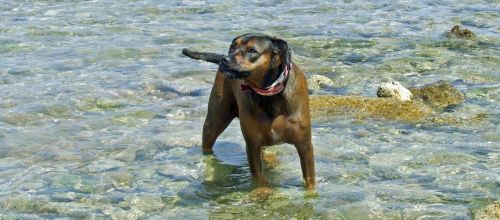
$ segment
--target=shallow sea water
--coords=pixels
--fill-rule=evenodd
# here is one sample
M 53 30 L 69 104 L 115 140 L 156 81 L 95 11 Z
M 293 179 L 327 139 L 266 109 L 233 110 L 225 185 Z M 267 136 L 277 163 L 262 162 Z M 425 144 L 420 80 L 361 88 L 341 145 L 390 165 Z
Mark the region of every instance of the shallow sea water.
M 267 219 L 470 219 L 475 210 L 500 199 L 500 3 L 494 0 L 436 1 L 304 1 L 284 0 L 235 2 L 213 0 L 157 1 L 77 1 L 40 0 L 36 1 L 0 1 L 0 219 L 225 219 L 257 217 Z M 261 32 L 286 39 L 293 49 L 293 60 L 308 74 L 319 74 L 332 78 L 336 87 L 315 92 L 323 94 L 375 96 L 376 84 L 386 80 L 397 80 L 407 86 L 420 86 L 440 80 L 449 81 L 466 95 L 466 102 L 443 113 L 458 118 L 469 118 L 484 112 L 485 118 L 477 122 L 448 125 L 433 123 L 414 124 L 380 119 L 357 119 L 349 116 L 313 118 L 313 143 L 315 148 L 317 176 L 317 195 L 307 194 L 303 188 L 298 156 L 291 145 L 272 146 L 266 151 L 275 161 L 266 165 L 265 172 L 273 186 L 273 192 L 267 199 L 249 194 L 255 187 L 251 180 L 244 150 L 244 142 L 236 119 L 218 139 L 213 156 L 203 156 L 200 149 L 202 125 L 216 66 L 182 57 L 181 48 L 225 53 L 233 37 L 248 32 Z M 477 33 L 477 40 L 449 39 L 443 34 L 457 23 Z

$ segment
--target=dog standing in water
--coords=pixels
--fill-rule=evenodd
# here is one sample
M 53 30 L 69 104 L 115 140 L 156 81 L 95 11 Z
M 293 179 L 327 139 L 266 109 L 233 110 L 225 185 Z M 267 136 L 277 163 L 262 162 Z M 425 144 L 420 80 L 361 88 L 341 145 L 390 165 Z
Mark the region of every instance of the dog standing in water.
M 304 72 L 291 60 L 291 52 L 287 43 L 283 40 L 260 34 L 247 34 L 234 38 L 227 56 L 210 53 L 200 53 L 184 49 L 183 54 L 194 59 L 199 59 L 218 64 L 219 66 L 209 99 L 207 116 L 203 127 L 202 148 L 204 153 L 210 153 L 217 138 L 236 116 L 240 118 L 240 125 L 246 144 L 246 150 L 248 161 L 252 175 L 259 183 L 266 184 L 267 180 L 262 173 L 262 147 L 286 142 L 295 146 L 299 155 L 303 177 L 307 188 L 314 189 L 315 185 L 315 175 L 313 147 L 311 141 L 311 123 L 309 105 L 308 89 Z

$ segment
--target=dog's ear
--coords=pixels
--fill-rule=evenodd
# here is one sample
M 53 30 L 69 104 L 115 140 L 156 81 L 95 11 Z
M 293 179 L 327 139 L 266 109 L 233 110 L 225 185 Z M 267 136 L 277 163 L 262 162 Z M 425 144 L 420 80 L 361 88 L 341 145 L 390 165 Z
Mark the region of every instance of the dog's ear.
M 291 64 L 291 51 L 286 41 L 277 38 L 273 38 L 272 40 L 273 44 L 273 53 L 276 53 L 280 55 L 281 56 L 281 60 L 286 64 L 284 65 L 290 66 Z
M 228 49 L 228 54 L 231 50 L 235 45 L 237 40 L 243 36 L 245 35 L 240 35 L 242 36 L 238 36 L 234 38 L 231 42 L 231 44 L 229 48 Z

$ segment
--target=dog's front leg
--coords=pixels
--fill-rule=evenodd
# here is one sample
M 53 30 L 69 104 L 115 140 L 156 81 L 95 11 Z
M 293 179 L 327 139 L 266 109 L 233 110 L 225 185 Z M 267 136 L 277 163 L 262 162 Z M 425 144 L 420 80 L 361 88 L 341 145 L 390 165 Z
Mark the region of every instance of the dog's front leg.
M 314 190 L 315 186 L 315 177 L 314 156 L 313 147 L 311 141 L 307 141 L 299 144 L 294 144 L 298 152 L 300 158 L 301 166 L 303 177 L 305 181 L 306 187 L 310 190 Z
M 246 149 L 247 157 L 249 165 L 249 167 L 253 177 L 259 184 L 266 185 L 269 183 L 263 174 L 262 169 L 262 147 L 260 144 L 250 143 L 247 142 Z

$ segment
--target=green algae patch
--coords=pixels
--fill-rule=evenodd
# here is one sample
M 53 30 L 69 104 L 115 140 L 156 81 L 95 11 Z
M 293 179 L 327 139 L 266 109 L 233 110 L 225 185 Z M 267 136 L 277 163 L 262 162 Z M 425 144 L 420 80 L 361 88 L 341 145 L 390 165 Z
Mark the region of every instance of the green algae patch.
M 133 117 L 139 119 L 152 119 L 155 115 L 155 113 L 148 111 L 144 110 L 141 110 L 133 112 L 127 115 L 131 116 L 129 117 Z
M 376 41 L 363 40 L 351 39 L 335 39 L 331 38 L 323 39 L 304 39 L 298 38 L 300 39 L 292 39 L 288 42 L 297 47 L 301 47 L 313 49 L 328 49 L 349 48 L 370 48 L 378 44 Z
M 3 121 L 9 124 L 19 126 L 25 126 L 36 125 L 37 121 L 37 117 L 33 116 L 35 115 L 20 113 L 8 113 L 6 114 L 0 118 Z
M 151 59 L 159 55 L 161 49 L 157 48 L 145 48 L 141 49 L 131 48 L 109 48 L 102 51 L 101 51 L 97 59 L 101 60 L 102 59 L 106 60 L 115 59 Z
M 186 14 L 190 15 L 195 14 L 211 14 L 224 12 L 231 9 L 231 5 L 229 4 L 219 4 L 211 6 L 207 5 L 203 5 L 203 7 L 181 7 L 171 8 L 167 10 L 165 10 L 166 13 L 181 14 Z
M 245 201 L 249 200 L 249 196 L 248 193 L 237 191 L 235 192 L 233 192 L 226 195 L 221 196 L 216 199 L 216 202 L 222 204 L 227 204 L 236 202 L 241 201 Z
M 0 199 L 0 206 L 4 210 L 24 212 L 31 213 L 56 213 L 56 210 L 50 208 L 48 198 L 44 197 L 39 197 L 27 195 L 14 195 L 10 196 L 4 197 Z
M 96 107 L 102 109 L 110 109 L 123 107 L 124 105 L 121 103 L 109 100 L 96 99 L 95 104 Z
M 434 48 L 430 48 L 419 46 L 416 52 L 415 51 L 415 55 L 422 57 L 429 58 L 433 59 L 432 58 L 438 57 L 443 53 L 438 49 Z
M 46 36 L 73 37 L 81 37 L 92 36 L 93 34 L 94 33 L 88 32 L 84 32 L 66 31 L 58 29 L 48 28 L 50 29 L 38 27 L 35 27 L 31 26 L 33 27 L 28 27 L 27 30 L 28 30 L 27 35 L 32 36 Z
M 80 203 L 68 202 L 55 202 L 49 201 L 47 197 L 34 195 L 22 194 L 17 195 L 13 195 L 1 198 L 0 199 L 0 206 L 1 210 L 16 212 L 27 213 L 32 213 L 38 215 L 63 215 L 71 218 L 72 219 L 84 219 L 87 217 L 90 210 L 93 210 L 93 208 Z M 12 219 L 25 219 L 17 217 Z M 2 217 L 0 214 L 0 220 Z
M 82 176 L 69 174 L 62 174 L 55 176 L 52 180 L 51 184 L 51 188 L 56 191 L 72 191 L 84 193 L 94 193 L 98 191 L 99 191 L 97 184 L 95 184 L 94 178 L 83 178 Z
M 163 36 L 161 36 L 155 37 L 154 42 L 159 45 L 163 45 L 180 44 L 184 44 L 188 45 L 199 44 L 206 45 L 213 44 L 213 42 L 209 40 L 196 39 L 187 37 L 179 37 L 167 35 Z M 206 50 L 207 48 L 202 47 L 198 49 L 200 50 Z M 199 48 L 194 47 L 193 48 L 193 49 L 197 49 Z
M 450 38 L 458 38 L 471 39 L 475 39 L 476 37 L 476 35 L 471 31 L 458 25 L 455 25 L 450 31 L 446 32 L 446 36 Z
M 137 34 L 138 33 L 142 33 L 142 29 L 136 27 L 128 26 L 112 25 L 114 26 L 109 27 L 107 30 L 111 32 L 121 33 L 121 34 L 125 33 L 128 34 L 133 33 Z
M 8 100 L 6 101 L 0 102 L 0 108 L 10 108 L 15 107 L 19 105 L 20 104 L 14 101 Z
M 145 214 L 145 213 L 149 213 L 157 211 L 164 209 L 165 205 L 159 195 L 147 194 L 143 194 L 139 195 L 128 195 L 124 197 L 124 201 L 120 202 L 118 205 L 122 208 L 132 211 L 132 213 L 135 213 L 139 216 L 141 216 Z
M 481 136 L 484 141 L 496 142 L 500 142 L 500 134 L 497 130 L 497 132 L 487 132 L 482 134 Z
M 356 96 L 334 96 L 326 95 L 310 96 L 310 107 L 312 117 L 318 118 L 324 116 L 346 116 L 361 120 L 369 118 L 376 119 L 383 119 L 400 121 L 412 123 L 430 123 L 438 125 L 446 125 L 461 126 L 480 123 L 485 121 L 490 115 L 484 112 L 479 112 L 468 117 L 461 117 L 449 114 L 437 114 L 447 107 L 461 104 L 464 100 L 464 95 L 447 82 L 440 82 L 436 84 L 432 84 L 419 88 L 414 88 L 410 89 L 414 96 L 414 100 L 408 101 L 402 101 L 394 99 L 375 98 Z
M 434 153 L 430 155 L 424 156 L 423 160 L 428 164 L 433 165 L 440 165 L 455 164 L 459 164 L 476 162 L 478 160 L 477 159 L 470 155 L 458 153 L 440 152 L 436 153 Z
M 41 107 L 37 112 L 49 116 L 56 118 L 67 118 L 72 116 L 71 113 L 71 109 L 67 106 L 60 104 L 56 104 L 54 105 L 50 105 Z
M 409 72 L 416 71 L 415 64 L 416 64 L 415 59 L 406 57 L 400 57 L 398 58 L 388 59 L 383 62 L 382 64 L 377 66 L 376 69 L 377 72 L 390 73 L 405 73 Z
M 391 99 L 372 98 L 356 96 L 311 96 L 310 101 L 310 106 L 312 115 L 317 117 L 322 115 L 335 116 L 351 116 L 355 118 L 379 118 L 410 122 L 417 122 L 422 121 L 427 117 L 435 113 L 435 111 L 421 102 L 411 101 L 402 101 Z
M 337 181 L 344 184 L 353 184 L 364 181 L 365 180 L 369 177 L 370 173 L 369 174 L 368 170 L 358 169 L 350 169 L 349 172 L 346 172 L 339 176 L 338 177 Z
M 140 111 L 131 112 L 131 113 L 114 116 L 112 119 L 112 122 L 123 125 L 129 126 L 133 126 L 138 124 L 144 121 L 152 119 L 155 115 L 155 113 L 144 110 L 138 110 Z
M 474 218 L 472 219 L 491 220 L 500 219 L 500 199 L 499 201 L 495 201 L 495 202 L 485 207 L 474 211 L 473 214 Z
M 314 57 L 331 58 L 345 55 L 346 52 L 352 52 L 353 49 L 358 50 L 367 49 L 371 48 L 376 45 L 378 45 L 376 41 L 361 40 L 353 39 L 341 39 L 327 38 L 323 39 L 313 38 L 293 38 L 288 40 L 288 43 L 293 46 L 296 51 L 300 53 L 304 52 Z
M 429 121 L 433 123 L 433 124 L 444 125 L 466 125 L 477 124 L 485 121 L 489 116 L 487 113 L 482 112 L 472 115 L 471 117 L 465 118 L 458 117 L 447 115 L 440 115 L 436 117 L 431 117 Z
M 251 198 L 255 200 L 264 200 L 268 198 L 273 193 L 272 189 L 271 189 L 267 187 L 259 187 L 259 188 L 252 190 L 249 195 L 250 197 Z
M 0 54 L 4 53 L 8 53 L 27 52 L 32 52 L 38 50 L 40 47 L 33 45 L 25 43 L 9 42 L 4 42 L 0 41 Z
M 268 188 L 264 187 L 262 188 L 258 188 L 248 193 L 236 192 L 221 197 L 217 200 L 221 207 L 212 210 L 209 214 L 209 219 L 235 219 L 242 218 L 242 219 L 263 217 L 264 218 L 268 218 L 272 216 L 280 216 L 285 217 L 288 219 L 309 219 L 317 216 L 312 205 L 306 202 L 299 202 L 287 197 L 282 194 Z
M 158 7 L 155 7 L 151 6 L 149 7 L 145 7 L 137 9 L 134 11 L 140 14 L 142 14 L 150 16 L 156 16 L 164 14 L 167 11 Z
M 90 97 L 86 97 L 76 103 L 76 107 L 80 110 L 87 111 L 101 112 L 102 111 L 111 110 L 123 107 L 126 105 L 124 103 L 119 101 L 108 99 L 96 98 Z
M 444 81 L 440 81 L 436 83 L 429 84 L 419 88 L 410 88 L 411 93 L 413 94 L 414 99 L 420 100 L 433 107 L 444 108 L 449 106 L 456 105 L 463 103 L 465 98 L 463 94 L 455 88 L 448 82 Z

